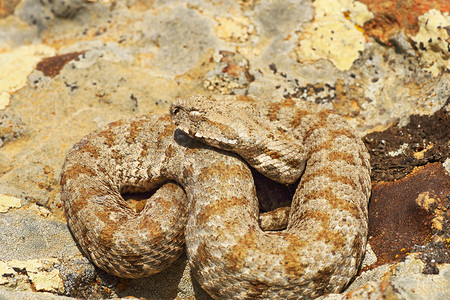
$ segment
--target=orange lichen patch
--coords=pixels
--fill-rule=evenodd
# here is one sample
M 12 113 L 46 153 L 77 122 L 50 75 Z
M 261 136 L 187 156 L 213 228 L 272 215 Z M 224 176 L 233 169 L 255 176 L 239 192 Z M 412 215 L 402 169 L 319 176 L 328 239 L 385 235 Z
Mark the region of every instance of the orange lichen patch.
M 370 268 L 389 262 L 401 260 L 418 245 L 424 245 L 433 240 L 435 236 L 441 234 L 433 228 L 433 220 L 445 210 L 445 199 L 450 193 L 450 177 L 440 163 L 434 163 L 416 169 L 405 178 L 392 182 L 380 182 L 374 185 L 372 192 L 372 197 L 369 206 L 369 241 L 378 259 L 377 263 Z M 435 207 L 434 211 L 431 207 Z
M 400 26 L 396 17 L 396 16 L 388 12 L 384 13 L 376 13 L 374 18 L 365 23 L 364 28 L 367 35 L 374 37 L 381 42 L 387 45 L 391 45 L 391 42 L 389 40 L 391 36 L 400 31 Z
M 16 6 L 20 1 L 21 0 L 9 0 L 7 1 L 0 1 L 0 19 L 3 18 L 4 18 L 12 14 L 13 14 L 14 11 Z
M 223 51 L 219 51 L 218 55 L 214 55 L 210 61 L 210 63 L 215 63 L 215 71 L 207 75 L 203 81 L 203 87 L 210 91 L 215 91 L 224 94 L 233 94 L 232 89 L 243 89 L 247 88 L 250 82 L 254 81 L 254 76 L 249 71 L 249 62 L 243 55 L 237 52 Z
M 227 64 L 222 70 L 222 72 L 227 74 L 232 77 L 237 79 L 243 74 L 247 79 L 250 82 L 254 80 L 254 77 L 249 73 L 249 69 L 248 65 L 242 65 L 242 61 L 244 60 L 244 57 L 238 53 L 227 51 L 218 51 L 223 57 L 219 61 Z
M 70 61 L 74 59 L 78 60 L 78 56 L 82 54 L 84 54 L 84 52 L 72 52 L 74 53 L 69 53 L 45 58 L 38 63 L 36 67 L 36 70 L 38 70 L 44 73 L 44 75 L 52 78 L 59 74 L 62 68 Z
M 359 1 L 367 5 L 370 11 L 374 14 L 374 18 L 365 23 L 364 28 L 367 35 L 372 36 L 384 43 L 390 45 L 389 39 L 394 34 L 404 29 L 411 35 L 415 35 L 419 31 L 418 21 L 418 17 L 432 9 L 438 10 L 442 12 L 450 11 L 450 1 L 420 0 L 413 0 L 409 1 L 395 0 L 361 0 Z

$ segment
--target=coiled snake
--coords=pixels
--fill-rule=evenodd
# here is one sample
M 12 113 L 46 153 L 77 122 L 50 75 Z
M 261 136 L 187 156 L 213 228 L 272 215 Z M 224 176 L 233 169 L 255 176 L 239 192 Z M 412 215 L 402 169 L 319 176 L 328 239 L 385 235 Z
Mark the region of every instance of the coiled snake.
M 213 298 L 313 298 L 323 294 L 342 290 L 355 274 L 364 254 L 367 237 L 367 208 L 370 191 L 370 169 L 368 152 L 351 127 L 339 116 L 311 105 L 298 103 L 293 100 L 257 102 L 252 98 L 239 96 L 209 98 L 198 95 L 174 101 L 171 107 L 171 115 L 149 115 L 115 122 L 85 137 L 69 151 L 61 174 L 62 197 L 68 224 L 82 249 L 96 265 L 113 274 L 123 277 L 143 277 L 159 272 L 180 256 L 185 239 L 189 263 L 195 278 Z M 262 231 L 258 224 L 258 202 L 250 169 L 242 158 L 257 170 L 273 180 L 286 184 L 300 180 L 292 202 L 287 229 L 282 231 Z M 147 202 L 139 214 L 127 206 L 120 193 L 153 189 L 161 187 Z

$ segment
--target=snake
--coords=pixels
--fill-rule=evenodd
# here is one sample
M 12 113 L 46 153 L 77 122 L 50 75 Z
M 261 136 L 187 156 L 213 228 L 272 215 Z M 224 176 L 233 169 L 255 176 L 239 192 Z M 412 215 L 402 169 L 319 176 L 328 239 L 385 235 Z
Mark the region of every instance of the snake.
M 101 269 L 120 277 L 137 278 L 152 275 L 165 269 L 185 251 L 192 274 L 204 290 L 215 299 L 309 299 L 343 290 L 357 273 L 365 251 L 368 227 L 368 203 L 371 189 L 369 154 L 364 144 L 344 118 L 317 105 L 293 99 L 260 99 L 249 96 L 211 96 L 196 95 L 172 101 L 169 114 L 150 114 L 114 122 L 84 137 L 68 151 L 61 175 L 61 197 L 68 225 L 83 252 Z M 259 206 L 250 167 L 282 185 L 297 184 L 288 215 L 287 228 L 283 230 L 262 230 L 259 221 Z M 154 191 L 140 212 L 131 208 L 123 198 L 123 193 Z

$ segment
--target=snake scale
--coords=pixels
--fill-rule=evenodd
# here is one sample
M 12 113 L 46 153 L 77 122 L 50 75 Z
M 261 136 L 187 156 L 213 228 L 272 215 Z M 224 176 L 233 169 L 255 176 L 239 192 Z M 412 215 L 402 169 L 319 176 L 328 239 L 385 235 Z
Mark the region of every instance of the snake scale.
M 100 268 L 122 277 L 143 277 L 159 272 L 180 256 L 185 241 L 188 259 L 193 275 L 205 291 L 216 299 L 248 299 L 252 298 L 285 299 L 313 298 L 326 293 L 341 291 L 356 273 L 364 255 L 368 228 L 367 209 L 371 186 L 369 156 L 364 144 L 343 118 L 316 106 L 290 99 L 259 101 L 247 96 L 231 96 L 208 97 L 198 95 L 173 101 L 169 115 L 148 115 L 115 122 L 85 137 L 69 151 L 61 174 L 62 199 L 68 224 L 83 251 Z M 258 204 L 251 172 L 246 162 L 267 177 L 283 184 L 299 183 L 293 198 L 286 231 L 263 231 L 258 224 Z M 128 207 L 120 193 L 145 191 L 160 188 L 147 201 L 143 210 L 138 213 Z

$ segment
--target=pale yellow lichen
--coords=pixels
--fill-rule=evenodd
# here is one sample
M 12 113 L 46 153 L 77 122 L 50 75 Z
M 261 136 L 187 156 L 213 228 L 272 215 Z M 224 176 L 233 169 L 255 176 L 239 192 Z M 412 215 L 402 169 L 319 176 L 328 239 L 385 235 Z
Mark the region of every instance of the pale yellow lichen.
M 5 109 L 8 104 L 9 104 L 10 94 L 6 92 L 0 92 L 0 110 L 1 110 Z
M 17 208 L 21 207 L 21 201 L 19 198 L 13 197 L 6 195 L 0 194 L 0 213 L 4 213 L 8 211 L 11 208 Z
M 425 210 L 430 211 L 431 206 L 438 201 L 437 200 L 435 197 L 430 196 L 430 192 L 426 191 L 419 194 L 415 200 L 416 203 L 420 206 L 424 208 Z
M 16 273 L 13 268 L 10 267 L 6 262 L 2 261 L 0 261 L 0 285 L 5 284 L 6 284 L 9 282 L 7 278 L 8 277 L 9 277 L 12 275 L 16 274 Z
M 54 55 L 56 51 L 55 49 L 41 44 L 33 45 L 22 46 L 11 51 L 0 54 L 0 110 L 4 110 L 9 103 L 10 95 L 25 85 L 29 74 L 34 70 L 36 65 L 42 58 Z
M 422 159 L 423 159 L 424 156 L 427 151 L 433 148 L 434 144 L 432 143 L 430 143 L 426 148 L 420 151 L 416 152 L 413 154 L 415 158 L 419 160 Z
M 450 24 L 450 17 L 448 12 L 442 13 L 434 9 L 433 9 L 419 17 L 419 24 L 420 28 L 418 34 L 412 38 L 416 44 L 417 48 L 420 53 L 420 59 L 425 69 L 432 73 L 433 76 L 437 76 L 441 70 L 450 70 L 450 53 L 448 49 L 450 49 L 450 37 L 449 33 L 445 27 L 449 28 Z
M 62 279 L 60 278 L 60 274 L 58 270 L 54 269 L 48 271 L 40 271 L 29 273 L 29 277 L 37 291 L 58 292 L 64 292 L 64 285 Z
M 228 41 L 237 42 L 244 42 L 248 40 L 250 34 L 254 32 L 254 27 L 250 22 L 248 18 L 244 17 L 237 16 L 233 18 L 217 18 L 218 25 L 215 28 L 216 34 L 221 38 Z
M 16 268 L 25 269 L 29 280 L 32 284 L 34 289 L 38 291 L 52 292 L 56 292 L 60 293 L 64 291 L 64 284 L 61 278 L 58 270 L 53 268 L 53 265 L 60 262 L 56 259 L 52 258 L 53 259 L 34 259 L 22 261 L 18 260 L 11 260 L 6 263 L 11 267 Z
M 313 2 L 315 9 L 315 16 L 314 21 L 307 26 L 302 33 L 299 39 L 299 46 L 296 50 L 297 59 L 301 62 L 318 60 L 319 59 L 329 59 L 339 70 L 348 70 L 359 56 L 365 47 L 365 38 L 362 32 L 362 27 L 365 22 L 373 18 L 373 14 L 367 10 L 367 6 L 357 1 L 349 0 L 339 0 L 335 1 L 320 0 Z
M 450 176 L 450 158 L 448 158 L 444 161 L 443 165 L 448 175 L 449 174 Z

